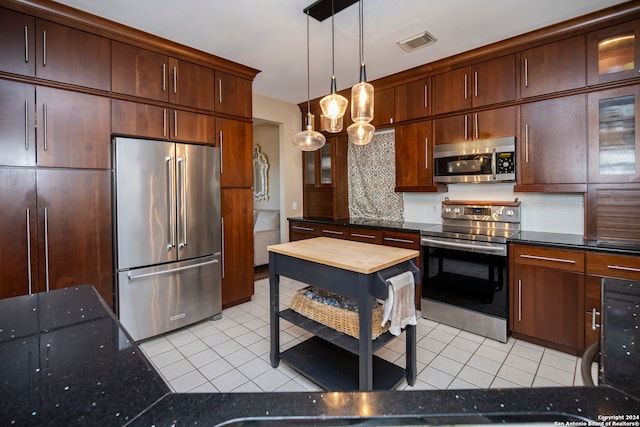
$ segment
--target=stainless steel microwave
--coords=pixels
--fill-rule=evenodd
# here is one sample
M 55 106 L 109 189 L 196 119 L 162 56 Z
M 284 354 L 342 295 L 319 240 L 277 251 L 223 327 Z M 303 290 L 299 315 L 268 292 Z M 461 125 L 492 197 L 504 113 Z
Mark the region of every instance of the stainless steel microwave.
M 503 182 L 515 181 L 516 162 L 515 149 L 515 137 L 506 137 L 493 139 L 468 141 L 458 143 L 434 145 L 434 181 L 445 183 Z

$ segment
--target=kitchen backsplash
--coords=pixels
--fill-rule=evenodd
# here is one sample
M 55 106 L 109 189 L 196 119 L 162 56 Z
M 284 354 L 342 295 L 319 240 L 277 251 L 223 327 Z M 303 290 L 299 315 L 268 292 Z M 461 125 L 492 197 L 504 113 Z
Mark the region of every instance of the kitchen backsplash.
M 447 197 L 452 200 L 506 200 L 511 201 L 517 198 L 522 202 L 521 215 L 521 228 L 528 231 L 549 232 L 583 235 L 584 229 L 584 197 L 580 194 L 513 193 L 513 184 L 450 184 L 448 193 L 427 194 L 423 193 L 404 193 L 404 221 L 411 222 L 441 223 L 440 210 L 442 200 Z

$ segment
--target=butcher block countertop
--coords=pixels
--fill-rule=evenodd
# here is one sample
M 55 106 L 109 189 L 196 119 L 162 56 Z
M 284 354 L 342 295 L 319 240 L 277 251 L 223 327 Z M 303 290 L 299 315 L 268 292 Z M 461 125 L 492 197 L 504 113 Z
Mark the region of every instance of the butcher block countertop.
M 345 240 L 322 237 L 318 237 L 286 243 L 268 246 L 269 251 L 297 258 L 364 274 L 371 274 L 402 262 L 413 259 L 419 256 L 419 251 Z

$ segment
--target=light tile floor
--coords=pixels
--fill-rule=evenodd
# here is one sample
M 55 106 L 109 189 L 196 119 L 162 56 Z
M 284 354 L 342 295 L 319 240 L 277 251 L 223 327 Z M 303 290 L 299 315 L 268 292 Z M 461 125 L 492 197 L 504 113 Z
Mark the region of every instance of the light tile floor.
M 282 362 L 276 370 L 271 367 L 269 359 L 269 279 L 255 281 L 255 294 L 251 301 L 222 311 L 222 319 L 215 321 L 209 320 L 142 342 L 141 349 L 175 392 L 241 392 L 320 391 L 318 386 Z M 417 381 L 412 388 L 404 381 L 397 390 L 533 387 L 583 385 L 580 372 L 581 358 L 512 338 L 505 344 L 442 324 L 420 318 L 417 327 Z M 375 353 L 382 358 L 404 367 L 405 333 Z M 281 349 L 286 349 L 310 337 L 310 333 L 281 319 Z M 280 309 L 287 308 L 295 291 L 305 285 L 281 276 L 280 287 Z

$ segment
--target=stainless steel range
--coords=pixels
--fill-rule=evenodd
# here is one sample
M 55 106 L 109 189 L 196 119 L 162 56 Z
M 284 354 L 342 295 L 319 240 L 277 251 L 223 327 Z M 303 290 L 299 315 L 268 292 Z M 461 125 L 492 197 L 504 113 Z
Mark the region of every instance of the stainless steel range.
M 443 222 L 441 227 L 421 231 L 422 259 L 423 264 L 422 317 L 503 342 L 507 341 L 508 299 L 507 238 L 520 231 L 520 201 L 512 202 L 454 201 L 448 200 L 442 201 L 442 214 Z

